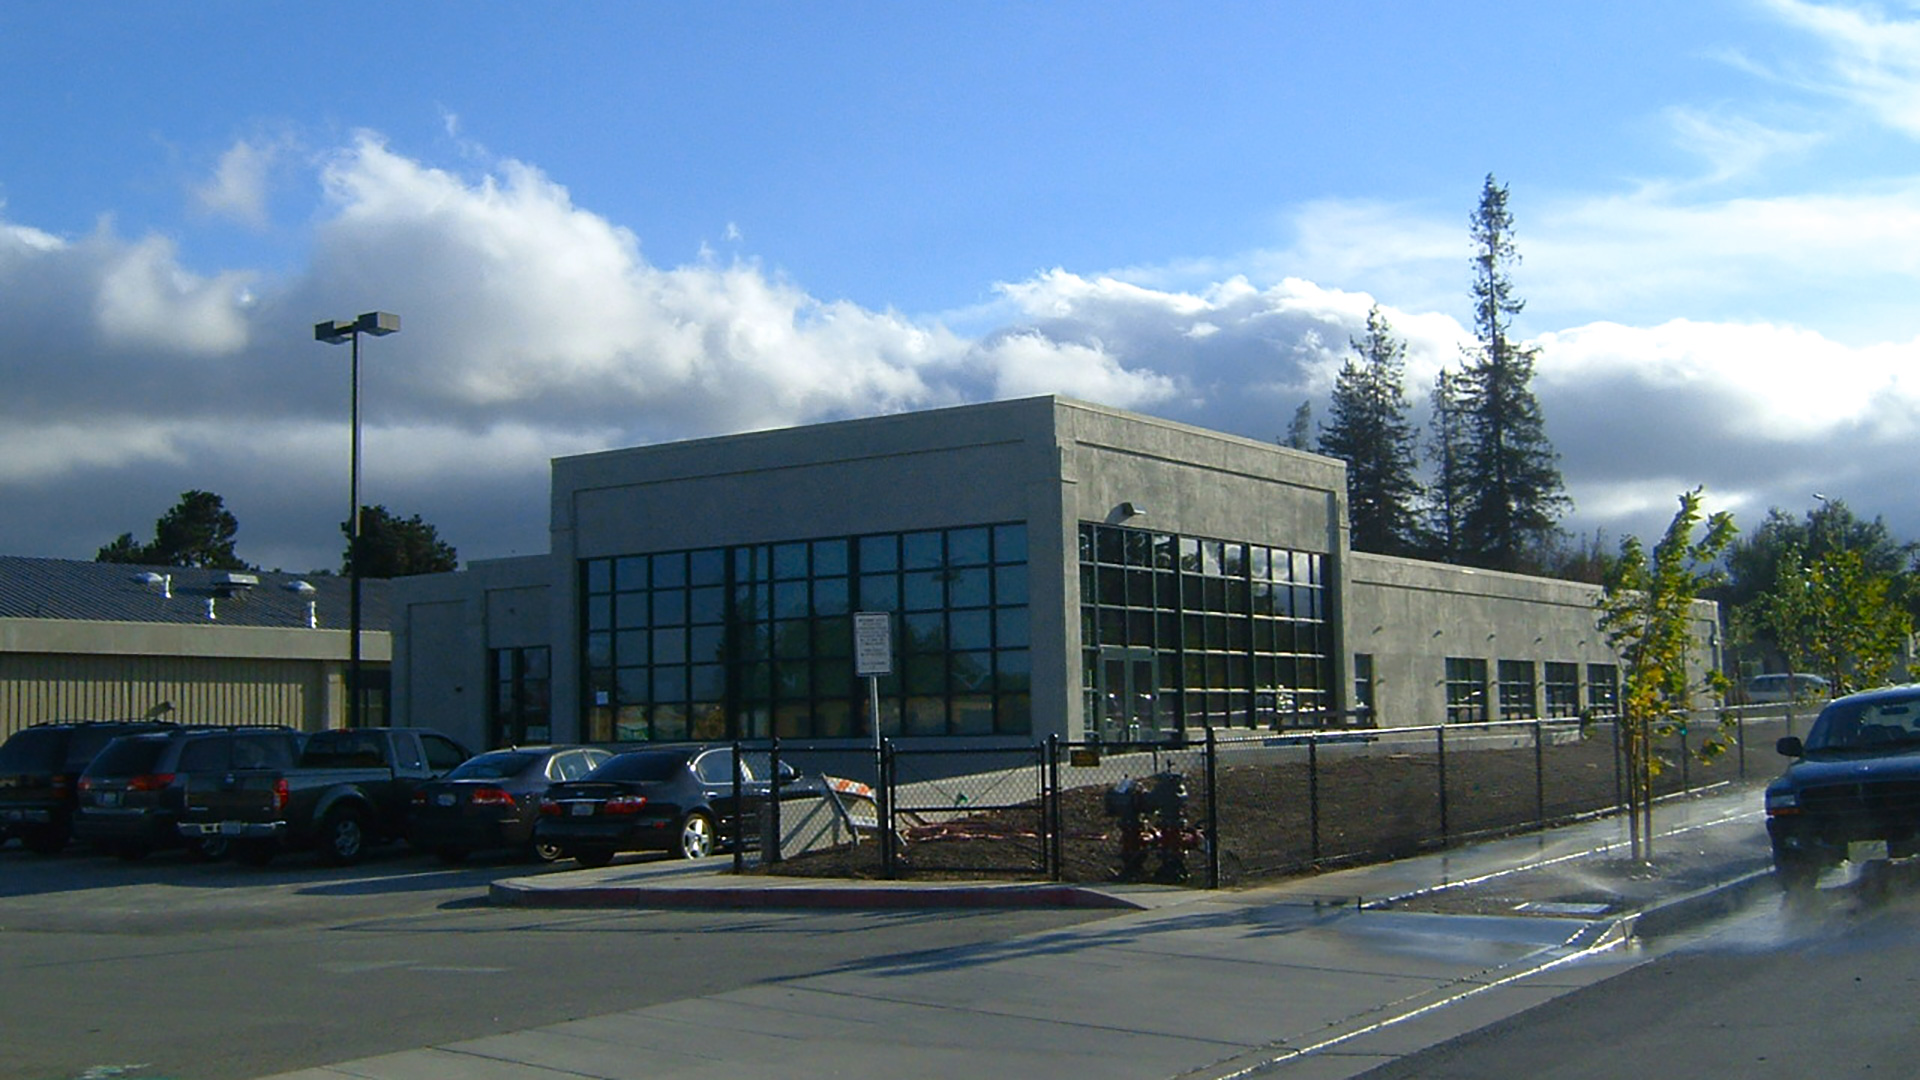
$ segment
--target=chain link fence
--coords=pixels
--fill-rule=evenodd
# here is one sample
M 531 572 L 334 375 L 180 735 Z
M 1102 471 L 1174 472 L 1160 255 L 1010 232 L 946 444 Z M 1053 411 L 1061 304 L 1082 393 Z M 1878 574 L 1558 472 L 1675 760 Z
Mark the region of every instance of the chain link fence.
M 884 745 L 879 751 L 776 744 L 770 756 L 800 773 L 763 812 L 762 844 L 740 855 L 741 868 L 784 874 L 886 878 L 993 878 L 1078 882 L 1153 881 L 1215 888 L 1335 866 L 1393 859 L 1478 838 L 1537 829 L 1618 810 L 1625 794 L 1625 744 L 1613 718 L 1537 720 L 1322 732 L 1215 735 L 1190 744 L 1049 743 L 1000 749 Z M 1773 706 L 1705 712 L 1654 737 L 1656 797 L 1758 778 L 1775 772 L 1774 740 L 1804 730 L 1808 719 Z M 1710 739 L 1721 752 L 1701 755 Z

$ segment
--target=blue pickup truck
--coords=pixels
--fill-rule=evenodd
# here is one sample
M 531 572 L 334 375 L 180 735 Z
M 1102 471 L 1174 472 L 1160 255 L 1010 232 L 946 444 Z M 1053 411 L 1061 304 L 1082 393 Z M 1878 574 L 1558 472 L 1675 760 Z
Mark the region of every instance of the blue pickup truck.
M 293 768 L 237 769 L 188 788 L 179 819 L 179 832 L 191 842 L 224 837 L 238 860 L 262 866 L 282 850 L 312 848 L 330 865 L 347 865 L 359 861 L 368 845 L 405 836 L 407 814 L 414 787 L 445 774 L 472 755 L 464 746 L 438 732 L 416 728 L 363 728 L 322 731 L 309 736 Z
M 1852 694 L 1827 703 L 1804 738 L 1784 737 L 1777 744 L 1778 751 L 1792 760 L 1783 774 L 1769 784 L 1764 797 L 1776 876 L 1788 890 L 1811 888 L 1824 870 L 1848 860 L 1857 863 L 1920 855 L 1920 685 L 1907 685 Z

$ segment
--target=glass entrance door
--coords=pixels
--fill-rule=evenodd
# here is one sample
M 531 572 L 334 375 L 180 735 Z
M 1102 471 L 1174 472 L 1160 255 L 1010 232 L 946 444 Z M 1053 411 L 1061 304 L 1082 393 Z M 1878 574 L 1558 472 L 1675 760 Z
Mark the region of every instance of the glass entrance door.
M 1156 739 L 1158 734 L 1157 707 L 1157 654 L 1150 647 L 1102 646 L 1099 653 L 1098 696 L 1100 714 L 1097 729 L 1100 739 L 1105 742 L 1136 742 Z

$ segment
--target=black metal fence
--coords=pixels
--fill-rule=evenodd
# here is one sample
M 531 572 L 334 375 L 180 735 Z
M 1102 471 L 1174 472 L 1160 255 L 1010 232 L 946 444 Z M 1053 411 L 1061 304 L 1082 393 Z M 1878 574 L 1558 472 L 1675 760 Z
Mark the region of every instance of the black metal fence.
M 763 837 L 757 847 L 738 849 L 737 867 L 767 873 L 884 878 L 997 877 L 1082 882 L 1137 880 L 1215 886 L 1398 857 L 1479 838 L 1531 830 L 1618 810 L 1626 789 L 1623 739 L 1613 718 L 1491 722 L 1407 728 L 1264 734 L 1214 733 L 1188 745 L 1049 742 L 1000 750 L 883 744 L 877 751 L 774 743 L 768 758 L 799 773 L 741 834 Z M 1654 740 L 1657 797 L 1770 775 L 1776 768 L 1774 740 L 1794 731 L 1795 717 L 1776 707 L 1708 712 Z M 1724 750 L 1707 761 L 1699 752 L 1710 740 Z

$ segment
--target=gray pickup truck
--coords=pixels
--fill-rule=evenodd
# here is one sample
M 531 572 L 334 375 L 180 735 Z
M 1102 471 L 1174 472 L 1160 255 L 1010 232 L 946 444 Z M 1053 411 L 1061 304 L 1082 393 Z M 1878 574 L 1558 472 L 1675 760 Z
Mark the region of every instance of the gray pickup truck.
M 188 788 L 177 828 L 190 841 L 226 838 L 237 860 L 263 866 L 282 850 L 312 848 L 330 865 L 357 863 L 369 844 L 405 836 L 405 819 L 414 787 L 446 773 L 472 755 L 464 746 L 438 732 L 416 728 L 362 728 L 318 732 L 309 736 L 294 767 L 286 769 L 237 769 Z

